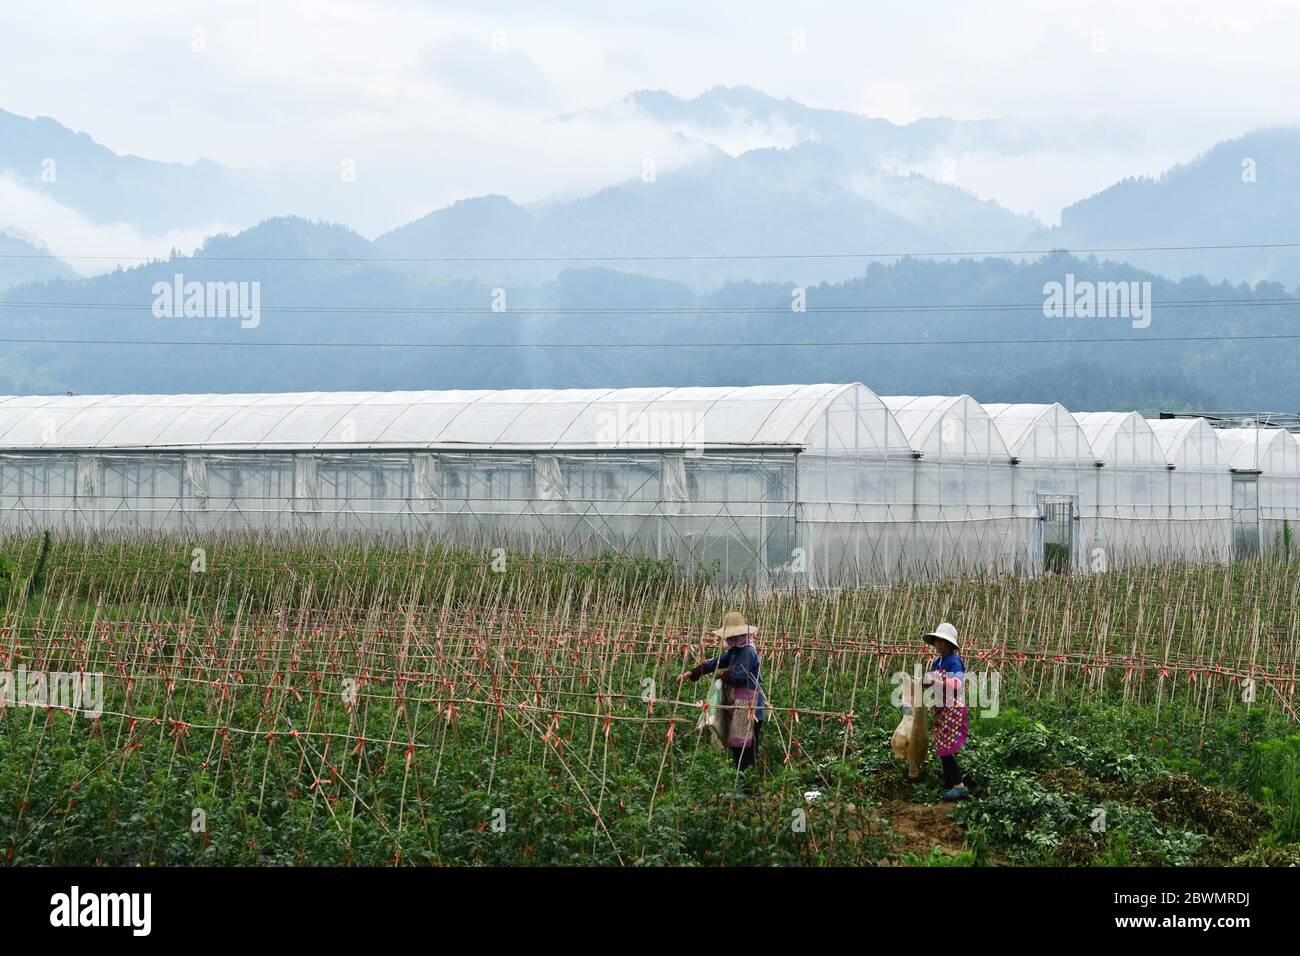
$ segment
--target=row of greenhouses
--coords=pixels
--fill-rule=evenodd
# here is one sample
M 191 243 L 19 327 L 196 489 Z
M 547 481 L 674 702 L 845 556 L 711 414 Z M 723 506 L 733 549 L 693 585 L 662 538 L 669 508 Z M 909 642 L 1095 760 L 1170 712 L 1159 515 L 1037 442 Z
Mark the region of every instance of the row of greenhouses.
M 1300 512 L 1300 443 L 1287 430 L 1266 427 L 1214 428 L 1202 418 L 1155 420 L 1124 412 L 1073 414 L 1059 405 L 983 405 L 968 396 L 883 397 L 858 383 L 743 387 L 0 397 L 0 504 L 5 529 L 83 534 L 143 529 L 200 536 L 230 531 L 291 531 L 420 539 L 473 547 L 639 555 L 668 559 L 723 581 L 830 586 L 971 573 L 1082 573 L 1137 563 L 1222 561 L 1288 549 Z

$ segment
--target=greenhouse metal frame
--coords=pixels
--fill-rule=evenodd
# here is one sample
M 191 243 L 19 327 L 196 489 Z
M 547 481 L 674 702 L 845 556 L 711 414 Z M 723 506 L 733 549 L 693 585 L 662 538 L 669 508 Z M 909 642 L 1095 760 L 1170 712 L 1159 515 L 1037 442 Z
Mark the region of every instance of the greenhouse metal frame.
M 1135 412 L 1076 413 L 1074 417 L 1093 451 L 1095 490 L 1091 512 L 1083 516 L 1084 558 L 1093 571 L 1134 564 L 1149 564 L 1182 556 L 1182 551 L 1171 538 L 1169 503 L 1169 469 L 1162 445 L 1148 421 Z
M 457 545 L 669 558 L 693 572 L 766 586 L 840 586 L 975 573 L 1077 573 L 1165 560 L 1218 561 L 1291 546 L 1290 530 L 1300 518 L 1300 444 L 1283 428 L 1214 429 L 1202 418 L 1148 421 L 1135 413 L 1071 413 L 1060 405 L 981 405 L 969 396 L 878 396 L 861 383 L 746 387 L 314 393 L 222 395 L 18 396 L 0 399 L 0 512 L 5 530 L 80 534 L 139 529 L 194 535 L 230 531 L 307 531 L 324 534 L 417 536 Z
M 1232 478 L 1233 546 L 1235 553 L 1249 553 L 1254 548 L 1264 552 L 1290 548 L 1294 516 L 1300 511 L 1300 446 L 1289 433 L 1280 428 L 1219 428 L 1216 433 L 1224 448 Z

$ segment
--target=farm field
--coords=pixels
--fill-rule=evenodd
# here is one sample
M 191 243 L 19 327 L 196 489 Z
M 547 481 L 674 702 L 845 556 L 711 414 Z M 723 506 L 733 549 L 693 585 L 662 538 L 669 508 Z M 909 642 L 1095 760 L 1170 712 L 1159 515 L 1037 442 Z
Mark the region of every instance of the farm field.
M 231 535 L 199 541 L 133 535 L 74 541 L 25 536 L 3 539 L 0 673 L 103 673 L 99 715 L 37 705 L 0 708 L 0 853 L 7 865 L 1292 865 L 1300 863 L 1300 722 L 1297 718 L 1300 562 L 1151 568 L 1074 578 L 992 579 L 814 593 L 726 593 L 666 562 L 447 551 L 402 540 L 382 545 Z M 891 752 L 893 675 L 925 664 L 920 634 L 942 619 L 958 626 L 969 675 L 997 688 L 995 705 L 974 709 L 962 764 L 975 799 L 943 806 L 936 760 L 914 784 Z M 705 685 L 676 682 L 682 670 L 719 650 L 711 631 L 733 607 L 755 624 L 771 712 L 755 773 L 743 776 L 695 730 Z

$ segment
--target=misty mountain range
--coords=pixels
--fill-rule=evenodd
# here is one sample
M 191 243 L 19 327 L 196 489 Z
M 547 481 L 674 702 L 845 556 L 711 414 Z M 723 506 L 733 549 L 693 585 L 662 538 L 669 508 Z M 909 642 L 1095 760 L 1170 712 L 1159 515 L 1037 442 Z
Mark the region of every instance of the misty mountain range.
M 718 152 L 686 169 L 609 187 L 586 198 L 522 208 L 503 197 L 480 197 L 440 210 L 375 239 L 377 248 L 391 256 L 650 257 L 725 256 L 741 249 L 753 254 L 837 255 L 845 252 L 952 251 L 973 248 L 1015 248 L 1039 223 L 956 188 L 915 175 L 899 176 L 816 143 L 783 150 L 764 148 L 733 157 Z M 708 287 L 729 279 L 784 277 L 799 282 L 845 279 L 861 274 L 861 260 L 835 258 L 779 262 L 761 259 L 657 262 L 649 258 L 625 263 L 629 269 Z M 555 277 L 563 263 L 522 267 L 519 263 L 438 264 L 438 271 L 461 276 L 542 279 Z
M 1033 152 L 1063 134 L 1030 121 L 928 119 L 905 125 L 779 100 L 745 87 L 713 89 L 692 100 L 641 91 L 601 111 L 557 117 L 557 124 L 635 114 L 699 145 L 696 161 L 564 198 L 523 204 L 501 195 L 469 197 L 369 239 L 348 228 L 281 214 L 311 209 L 317 191 L 309 178 L 272 171 L 235 171 L 204 161 L 186 165 L 119 155 L 47 118 L 30 120 L 0 111 L 0 175 L 99 224 L 125 223 L 149 235 L 213 221 L 258 225 L 211 237 L 195 254 L 83 278 L 46 251 L 41 235 L 10 229 L 0 213 L 0 320 L 12 341 L 0 344 L 0 391 L 180 391 L 750 383 L 859 379 L 886 393 L 969 392 L 984 401 L 1060 401 L 1072 408 L 1294 407 L 1295 340 L 1223 339 L 1228 335 L 1290 334 L 1295 308 L 1228 301 L 1290 297 L 1300 284 L 1300 248 L 1289 248 L 1300 203 L 1300 130 L 1264 129 L 1221 144 L 1160 177 L 1125 180 L 1067 207 L 1055 227 L 904 167 L 948 151 Z M 1031 307 L 1067 272 L 1096 279 L 1152 281 L 1157 318 L 1149 330 L 1110 321 L 1051 323 Z M 179 273 L 198 281 L 259 281 L 266 313 L 255 330 L 220 320 L 159 320 L 150 313 L 151 287 Z M 76 344 L 111 340 L 195 340 L 208 346 L 134 347 Z M 1040 255 L 1044 249 L 1115 249 L 1128 246 L 1181 247 L 1155 252 Z M 997 257 L 926 261 L 889 254 L 1008 252 Z M 324 348 L 346 342 L 442 344 L 437 348 Z M 807 287 L 808 313 L 789 312 L 794 287 Z M 502 315 L 488 311 L 494 288 L 504 288 L 510 304 Z M 1085 122 L 1069 136 L 1105 135 L 1107 123 Z M 1260 248 L 1199 250 L 1187 246 L 1227 244 Z M 316 343 L 310 348 L 264 347 L 279 342 Z M 1067 337 L 1118 340 L 1068 345 Z M 999 340 L 999 346 L 943 344 Z
M 521 204 L 499 196 L 468 197 L 376 237 L 386 255 L 547 257 L 763 254 L 916 253 L 1279 243 L 1295 238 L 1287 230 L 1300 198 L 1300 129 L 1260 130 L 1218 146 L 1157 178 L 1129 179 L 1066 207 L 1056 228 L 917 172 L 900 172 L 898 164 L 976 151 L 1010 156 L 1131 133 L 1112 120 L 1092 119 L 1066 125 L 1019 119 L 967 121 L 933 118 L 902 125 L 838 110 L 816 109 L 746 87 L 717 87 L 687 101 L 661 91 L 639 91 L 602 110 L 558 116 L 557 124 L 635 116 L 698 143 L 700 159 L 683 168 L 656 172 L 652 183 L 635 178 L 594 188 L 583 197 Z M 99 224 L 124 223 L 150 234 L 222 221 L 240 229 L 284 213 L 348 224 L 347 209 L 321 199 L 349 194 L 296 171 L 233 170 L 205 160 L 186 165 L 119 155 L 48 118 L 26 119 L 0 110 L 0 173 Z M 1110 256 L 1165 275 L 1300 285 L 1300 250 L 1120 251 Z M 861 262 L 834 260 L 802 264 L 802 273 L 774 275 L 772 261 L 734 261 L 657 271 L 700 286 L 741 278 L 816 281 L 856 276 Z M 444 271 L 463 276 L 546 279 L 560 268 L 484 268 L 463 263 Z M 716 144 L 737 139 L 773 143 L 730 154 Z M 640 271 L 657 274 L 650 260 L 632 264 Z M 0 231 L 11 225 L 0 206 Z
M 65 263 L 53 257 L 47 249 L 21 237 L 0 232 L 0 292 L 10 287 L 30 282 L 41 282 L 53 279 L 75 280 L 80 276 Z
M 1278 280 L 1293 288 L 1300 285 L 1300 246 L 1277 247 L 1300 239 L 1297 221 L 1300 210 L 1300 130 L 1292 128 L 1264 129 L 1217 145 L 1193 161 L 1170 170 L 1158 179 L 1130 178 L 1062 210 L 1061 225 L 1030 238 L 1027 245 L 1039 248 L 1167 247 L 1165 251 L 1117 253 L 1113 256 L 1168 276 L 1201 275 L 1250 282 Z M 1186 247 L 1236 245 L 1254 248 L 1193 250 Z
M 661 90 L 634 91 L 621 101 L 596 110 L 559 116 L 559 122 L 571 122 L 589 115 L 613 119 L 631 114 L 652 121 L 699 142 L 716 145 L 759 142 L 786 147 L 814 141 L 849 154 L 885 162 L 921 161 L 938 153 L 951 155 L 980 151 L 1011 155 L 1037 152 L 1049 147 L 1086 143 L 1103 137 L 1132 136 L 1135 131 L 1118 121 L 1106 118 L 1073 119 L 1068 123 L 1009 118 L 967 120 L 930 116 L 903 125 L 846 111 L 811 107 L 788 98 L 779 99 L 748 86 L 718 86 L 687 100 Z

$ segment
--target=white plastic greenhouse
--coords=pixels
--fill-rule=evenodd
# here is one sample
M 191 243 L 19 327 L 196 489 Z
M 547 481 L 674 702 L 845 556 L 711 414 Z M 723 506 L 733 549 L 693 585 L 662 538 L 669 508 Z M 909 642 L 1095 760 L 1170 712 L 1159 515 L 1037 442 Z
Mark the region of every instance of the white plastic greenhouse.
M 1215 431 L 1204 418 L 1149 421 L 1150 425 L 1160 443 L 1168 465 L 1167 485 L 1168 519 L 1165 530 L 1168 541 L 1167 553 L 1195 560 L 1226 560 L 1231 557 L 1233 536 L 1232 478 L 1225 450 Z
M 724 580 L 835 586 L 974 572 L 1082 571 L 1132 562 L 1223 559 L 1290 541 L 1290 528 L 1300 517 L 1300 444 L 1284 430 L 1216 431 L 1200 418 L 1147 422 L 1132 412 L 1073 415 L 1059 405 L 981 405 L 968 396 L 881 397 L 857 383 L 752 387 L 24 397 L 0 398 L 0 505 L 5 530 L 49 529 L 74 534 L 136 529 L 199 533 L 223 530 L 279 530 L 431 536 L 454 544 L 666 557 Z
M 1017 553 L 1017 565 L 1031 572 L 1045 568 L 1061 573 L 1083 569 L 1082 515 L 1095 513 L 1094 455 L 1082 429 L 1062 405 L 1052 404 L 988 404 L 984 406 L 998 428 L 1011 455 L 1012 468 L 1011 500 L 1025 550 Z
M 1169 551 L 1169 470 L 1162 446 L 1148 422 L 1136 413 L 1101 412 L 1073 415 L 1092 449 L 1095 460 L 1095 479 L 1094 510 L 1084 518 L 1084 544 L 1089 567 L 1099 570 L 1113 565 L 1156 562 Z
M 1004 438 L 985 409 L 969 396 L 889 396 L 882 398 L 907 437 L 912 457 L 911 512 L 905 573 L 924 576 L 1014 566 L 1018 537 L 1012 491 L 1014 471 Z
M 1232 506 L 1234 521 L 1234 547 L 1237 551 L 1250 550 L 1253 540 L 1265 551 L 1290 546 L 1291 521 L 1300 509 L 1300 446 L 1291 434 L 1280 429 L 1230 428 L 1216 431 L 1224 448 L 1232 475 Z

